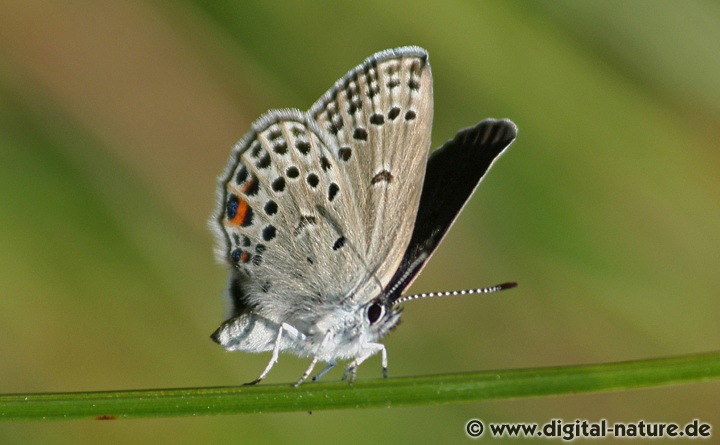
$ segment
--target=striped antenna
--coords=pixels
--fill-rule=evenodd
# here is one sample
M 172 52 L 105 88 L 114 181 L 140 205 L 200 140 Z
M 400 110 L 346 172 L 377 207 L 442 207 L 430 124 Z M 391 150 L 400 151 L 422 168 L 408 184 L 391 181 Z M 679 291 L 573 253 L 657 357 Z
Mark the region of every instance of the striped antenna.
M 512 288 L 517 286 L 517 283 L 513 282 L 508 282 L 489 287 L 475 289 L 455 291 L 434 292 L 417 294 L 405 296 L 398 299 L 393 302 L 393 306 L 409 301 L 425 298 L 444 297 L 461 295 L 484 294 L 491 293 Z
M 405 287 L 410 276 L 413 275 L 416 270 L 429 256 L 427 252 L 424 251 L 419 253 L 418 257 L 413 261 L 404 273 L 389 290 L 385 292 L 385 296 L 392 296 L 401 286 Z M 395 304 L 393 301 L 393 307 Z

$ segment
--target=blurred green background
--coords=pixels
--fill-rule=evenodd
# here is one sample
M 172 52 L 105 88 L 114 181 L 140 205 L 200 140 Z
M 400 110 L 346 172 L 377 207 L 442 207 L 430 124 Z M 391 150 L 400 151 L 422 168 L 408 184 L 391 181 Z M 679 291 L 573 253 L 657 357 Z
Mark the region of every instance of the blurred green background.
M 429 50 L 435 78 L 434 147 L 453 136 L 456 130 L 488 117 L 511 117 L 520 128 L 518 141 L 496 165 L 414 287 L 414 291 L 451 290 L 516 280 L 520 288 L 495 296 L 407 304 L 402 327 L 387 338 L 391 377 L 628 360 L 715 350 L 720 347 L 720 126 L 720 4 L 708 1 L 324 2 L 65 2 L 4 0 L 0 4 L 0 393 L 100 390 L 231 385 L 254 379 L 270 356 L 225 352 L 207 338 L 223 319 L 225 270 L 213 261 L 211 235 L 204 224 L 213 206 L 215 183 L 232 147 L 258 115 L 272 107 L 307 108 L 338 78 L 375 51 L 414 43 Z M 720 382 L 619 393 L 425 407 L 106 422 L 0 423 L 0 443 L 130 443 L 305 442 L 466 441 L 463 424 L 473 416 L 487 421 L 546 422 L 554 418 L 623 421 L 687 422 L 697 417 L 720 428 Z M 268 383 L 292 382 L 308 362 L 283 355 Z M 380 378 L 378 356 L 360 368 L 359 378 Z

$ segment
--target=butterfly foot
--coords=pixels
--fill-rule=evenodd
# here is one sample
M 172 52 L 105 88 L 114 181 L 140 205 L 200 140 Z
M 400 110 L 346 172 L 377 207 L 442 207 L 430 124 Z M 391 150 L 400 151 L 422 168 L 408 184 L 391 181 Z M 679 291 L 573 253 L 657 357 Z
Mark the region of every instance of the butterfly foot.
M 307 378 L 306 376 L 302 376 L 297 382 L 292 385 L 292 386 L 296 388 L 298 387 L 307 380 Z
M 252 386 L 256 385 L 263 380 L 262 378 L 258 378 L 254 380 L 243 384 L 242 386 Z
M 357 367 L 355 366 L 349 366 L 345 371 L 342 377 L 342 381 L 347 381 L 351 384 L 354 383 L 357 373 Z
M 382 369 L 382 375 L 384 379 L 387 379 L 388 377 L 388 372 L 387 367 L 384 366 Z

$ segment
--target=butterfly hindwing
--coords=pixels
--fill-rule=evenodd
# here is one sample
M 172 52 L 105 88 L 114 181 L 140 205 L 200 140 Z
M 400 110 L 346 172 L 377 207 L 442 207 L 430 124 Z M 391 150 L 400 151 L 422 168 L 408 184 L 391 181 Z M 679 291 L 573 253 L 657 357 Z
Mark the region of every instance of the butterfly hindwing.
M 233 268 L 230 290 L 235 315 L 248 308 L 264 313 L 286 316 L 317 300 L 342 294 L 362 268 L 355 255 L 340 246 L 346 227 L 360 225 L 360 216 L 351 200 L 351 186 L 343 175 L 336 173 L 340 168 L 332 154 L 333 141 L 304 113 L 297 110 L 275 110 L 267 113 L 253 124 L 253 130 L 234 147 L 229 165 L 219 181 L 218 204 L 211 223 L 217 236 L 217 256 Z
M 466 203 L 495 161 L 514 141 L 517 135 L 517 128 L 514 123 L 508 120 L 487 119 L 472 127 L 461 130 L 454 137 L 432 153 L 429 157 L 422 194 L 411 240 L 405 252 L 401 265 L 396 272 L 387 289 L 394 288 L 400 278 L 404 280 L 389 297 L 391 301 L 397 299 L 422 269 L 436 249 Z M 414 264 L 421 255 L 426 256 L 419 264 Z M 412 265 L 413 271 L 408 270 Z

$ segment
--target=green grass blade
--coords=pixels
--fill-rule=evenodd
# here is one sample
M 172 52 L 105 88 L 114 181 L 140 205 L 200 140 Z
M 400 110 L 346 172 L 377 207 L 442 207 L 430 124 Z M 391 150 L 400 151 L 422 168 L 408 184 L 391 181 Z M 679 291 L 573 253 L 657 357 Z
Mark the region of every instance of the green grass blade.
M 323 383 L 309 383 L 297 388 L 286 385 L 261 385 L 253 387 L 232 387 L 36 394 L 0 395 L 0 420 L 36 420 L 96 418 L 100 419 L 153 417 L 301 411 L 409 405 L 436 404 L 506 398 L 517 398 L 624 390 L 711 380 L 720 377 L 720 351 L 702 354 L 605 364 L 494 371 L 448 375 L 398 378 L 357 382 L 351 386 L 343 382 Z

